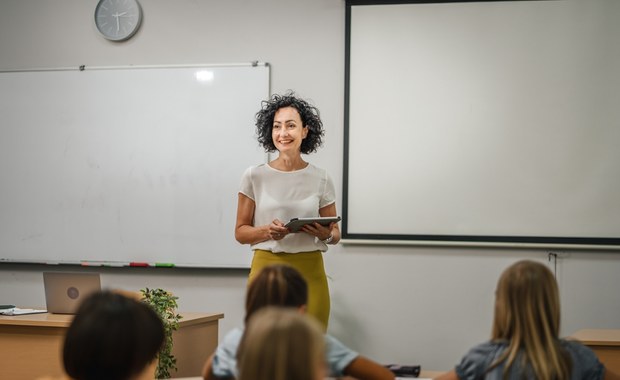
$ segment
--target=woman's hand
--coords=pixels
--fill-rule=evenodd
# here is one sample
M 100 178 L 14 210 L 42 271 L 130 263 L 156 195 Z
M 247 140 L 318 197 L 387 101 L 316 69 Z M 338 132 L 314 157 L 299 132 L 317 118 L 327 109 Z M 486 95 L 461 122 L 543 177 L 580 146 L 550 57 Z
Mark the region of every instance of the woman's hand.
M 327 226 L 323 226 L 317 223 L 305 225 L 300 231 L 302 231 L 311 235 L 328 244 L 337 244 L 340 240 L 340 231 L 337 222 L 332 222 Z M 333 217 L 337 216 L 336 205 L 333 203 L 318 210 L 321 217 Z
M 329 226 L 324 226 L 318 223 L 307 224 L 302 227 L 301 230 L 302 231 L 316 237 L 320 240 L 325 240 L 332 236 L 332 230 L 336 222 L 332 222 Z
M 271 239 L 276 240 L 280 240 L 284 238 L 289 232 L 288 228 L 279 220 L 275 218 L 269 226 L 269 232 Z

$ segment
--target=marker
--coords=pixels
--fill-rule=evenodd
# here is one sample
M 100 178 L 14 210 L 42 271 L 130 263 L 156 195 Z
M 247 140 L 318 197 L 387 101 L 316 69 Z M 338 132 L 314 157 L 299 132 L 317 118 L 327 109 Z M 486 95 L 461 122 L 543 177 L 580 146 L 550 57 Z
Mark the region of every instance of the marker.
M 158 267 L 169 267 L 167 268 L 173 267 L 176 265 L 172 263 L 156 263 L 155 266 Z
M 140 262 L 132 262 L 128 265 L 131 267 L 148 267 L 149 265 L 148 263 Z
M 103 266 L 110 267 L 123 267 L 127 265 L 126 263 L 118 262 L 108 262 L 104 264 L 103 265 Z
M 88 262 L 84 261 L 79 264 L 82 266 L 103 266 L 103 263 L 95 262 Z

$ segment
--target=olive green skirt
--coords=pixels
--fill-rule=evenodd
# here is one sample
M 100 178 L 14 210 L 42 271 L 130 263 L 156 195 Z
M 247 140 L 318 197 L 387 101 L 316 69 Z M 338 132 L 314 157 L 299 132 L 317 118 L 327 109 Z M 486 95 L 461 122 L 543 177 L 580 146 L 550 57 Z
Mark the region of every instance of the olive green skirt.
M 302 275 L 306 281 L 308 286 L 308 301 L 307 310 L 308 314 L 313 315 L 324 327 L 327 331 L 330 309 L 330 299 L 327 278 L 325 273 L 322 252 L 318 251 L 297 253 L 274 253 L 270 251 L 260 250 L 255 250 L 250 272 L 249 277 L 249 282 L 266 266 L 277 264 L 283 264 L 291 266 L 298 270 Z

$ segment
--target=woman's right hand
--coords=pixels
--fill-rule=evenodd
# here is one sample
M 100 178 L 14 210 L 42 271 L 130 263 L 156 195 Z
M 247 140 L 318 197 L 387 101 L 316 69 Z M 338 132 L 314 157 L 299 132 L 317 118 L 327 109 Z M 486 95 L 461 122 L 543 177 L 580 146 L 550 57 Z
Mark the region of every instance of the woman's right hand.
M 275 218 L 269 226 L 269 232 L 271 239 L 276 240 L 282 240 L 289 232 L 288 228 L 279 220 Z

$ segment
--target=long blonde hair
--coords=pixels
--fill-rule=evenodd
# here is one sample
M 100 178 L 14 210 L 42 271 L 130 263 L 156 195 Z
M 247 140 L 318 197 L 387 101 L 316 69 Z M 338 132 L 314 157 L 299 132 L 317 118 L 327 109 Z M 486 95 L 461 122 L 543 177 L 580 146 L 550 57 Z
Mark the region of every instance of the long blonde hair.
M 503 363 L 504 367 L 503 377 L 507 379 L 511 366 L 517 364 L 523 367 L 530 366 L 535 378 L 539 380 L 561 380 L 570 378 L 571 360 L 567 352 L 560 346 L 559 339 L 560 317 L 560 305 L 558 287 L 552 272 L 542 263 L 527 260 L 523 260 L 512 265 L 505 270 L 499 279 L 496 291 L 495 311 L 492 334 L 492 341 L 508 341 L 508 349 L 490 366 L 489 370 Z M 514 363 L 521 353 L 520 363 Z
M 268 306 L 255 312 L 249 320 L 237 352 L 237 364 L 239 368 L 239 375 L 238 380 L 315 380 L 324 378 L 325 342 L 321 327 L 311 316 L 304 315 L 295 309 Z

